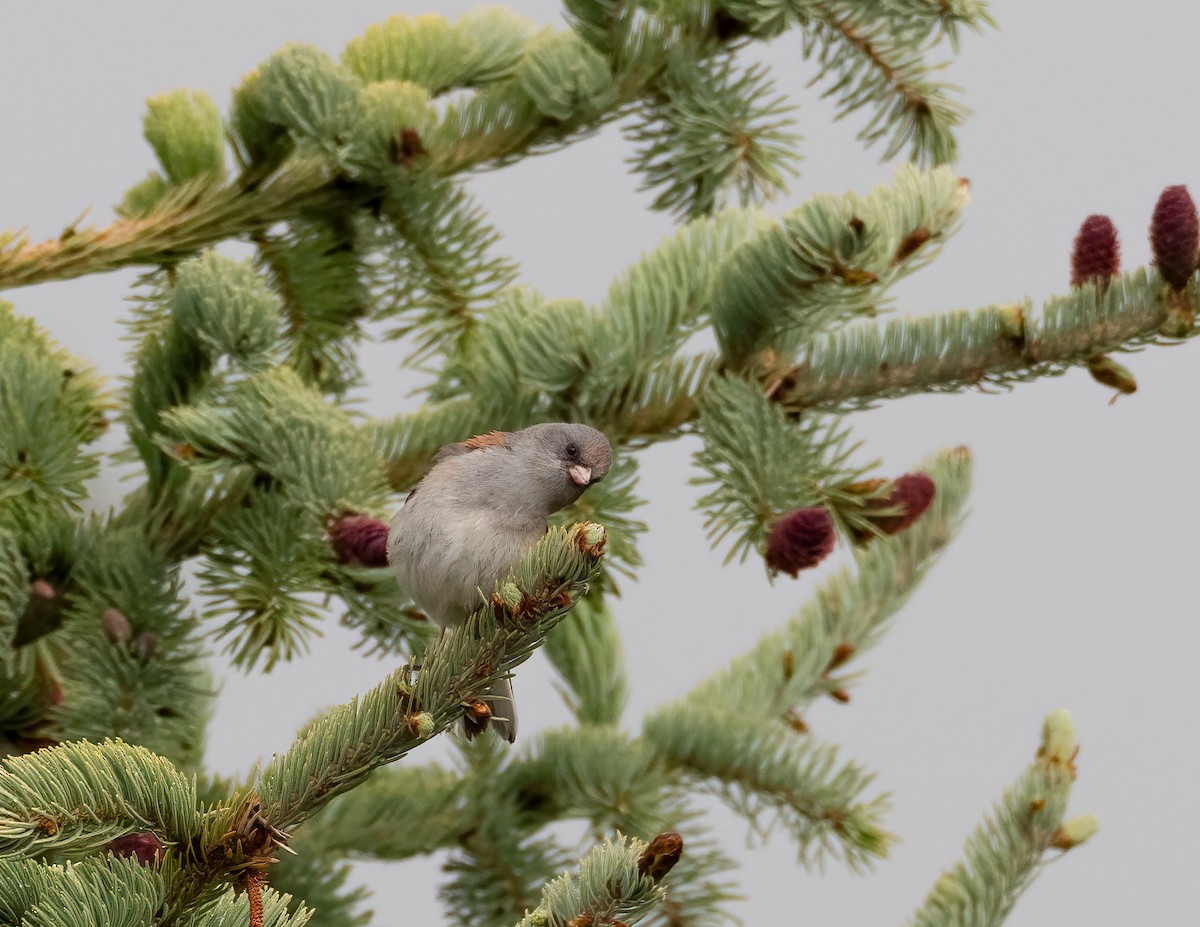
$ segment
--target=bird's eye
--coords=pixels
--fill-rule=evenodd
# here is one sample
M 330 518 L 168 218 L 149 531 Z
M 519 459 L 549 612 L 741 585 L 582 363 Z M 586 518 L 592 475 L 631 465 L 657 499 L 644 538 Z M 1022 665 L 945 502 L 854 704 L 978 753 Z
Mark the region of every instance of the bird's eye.
M 566 453 L 568 457 L 574 458 L 578 456 L 578 448 L 576 444 L 572 443 L 567 445 L 566 449 Z

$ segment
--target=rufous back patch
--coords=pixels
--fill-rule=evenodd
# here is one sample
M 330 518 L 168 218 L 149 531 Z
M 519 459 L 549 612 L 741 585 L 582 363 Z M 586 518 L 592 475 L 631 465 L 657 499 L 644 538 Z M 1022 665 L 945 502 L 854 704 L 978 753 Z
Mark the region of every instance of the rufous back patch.
M 463 442 L 464 447 L 473 450 L 477 450 L 492 446 L 505 446 L 505 433 L 500 431 L 493 431 L 486 434 L 475 436 Z

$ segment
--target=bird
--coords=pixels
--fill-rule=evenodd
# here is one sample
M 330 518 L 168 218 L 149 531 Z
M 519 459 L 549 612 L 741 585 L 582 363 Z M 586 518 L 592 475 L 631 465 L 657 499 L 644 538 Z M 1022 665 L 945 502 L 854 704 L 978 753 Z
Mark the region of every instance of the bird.
M 387 557 L 401 587 L 443 632 L 464 622 L 548 530 L 548 517 L 575 502 L 587 488 L 605 478 L 613 461 L 609 439 L 599 430 L 581 423 L 541 423 L 512 432 L 494 431 L 442 447 L 389 525 Z M 518 722 L 508 677 L 493 682 L 482 698 L 489 712 L 464 713 L 463 724 L 469 740 L 489 726 L 510 744 L 515 740 Z

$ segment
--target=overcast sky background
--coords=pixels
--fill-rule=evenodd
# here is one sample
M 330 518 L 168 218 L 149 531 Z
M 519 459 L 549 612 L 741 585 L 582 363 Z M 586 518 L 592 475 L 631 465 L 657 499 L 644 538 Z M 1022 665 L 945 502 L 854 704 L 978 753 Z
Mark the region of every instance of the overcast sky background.
M 815 733 L 878 772 L 877 787 L 894 793 L 889 826 L 904 839 L 872 876 L 851 876 L 836 862 L 821 872 L 798 872 L 785 836 L 747 850 L 745 825 L 722 811 L 712 820 L 746 865 L 736 876 L 748 899 L 737 908 L 747 923 L 897 924 L 905 920 L 993 801 L 1032 758 L 1045 712 L 1071 708 L 1083 744 L 1071 813 L 1095 812 L 1103 822 L 1099 836 L 1046 871 L 1008 920 L 1021 927 L 1195 922 L 1200 828 L 1196 547 L 1200 345 L 1124 357 L 1140 389 L 1110 406 L 1110 392 L 1079 371 L 998 396 L 962 395 L 909 398 L 852 419 L 858 436 L 897 475 L 935 448 L 966 443 L 978 463 L 971 516 L 961 535 L 860 668 L 868 670 L 849 705 L 819 705 L 809 716 Z M 899 311 L 918 315 L 1066 291 L 1072 237 L 1088 213 L 1107 212 L 1120 229 L 1126 270 L 1149 261 L 1146 229 L 1160 189 L 1184 182 L 1200 193 L 1200 122 L 1195 117 L 1195 42 L 1200 15 L 1193 3 L 1019 2 L 995 4 L 1000 30 L 968 37 L 947 75 L 976 113 L 961 132 L 959 171 L 973 182 L 965 226 L 936 262 L 897 289 Z M 179 85 L 204 88 L 225 108 L 239 77 L 286 41 L 312 41 L 334 54 L 367 25 L 395 12 L 459 14 L 475 4 L 432 0 L 342 0 L 338 4 L 210 1 L 198 4 L 10 2 L 0 7 L 0 114 L 0 227 L 27 226 L 35 240 L 56 235 L 88 205 L 91 221 L 107 222 L 124 191 L 155 165 L 140 133 L 144 98 Z M 789 618 L 820 581 L 820 572 L 767 587 L 759 563 L 717 570 L 722 555 L 708 551 L 688 478 L 693 444 L 678 442 L 642 455 L 646 565 L 619 605 L 633 694 L 626 722 L 634 730 L 644 712 L 682 692 Z M 624 169 L 629 148 L 613 128 L 564 151 L 470 180 L 528 281 L 551 296 L 601 297 L 611 278 L 672 228 Z M 350 651 L 353 639 L 331 621 L 313 656 L 267 675 L 240 676 L 215 660 L 225 690 L 209 732 L 211 768 L 234 775 L 289 743 L 295 729 L 323 705 L 345 700 L 383 677 L 391 666 Z M 768 207 L 777 214 L 819 191 L 867 190 L 893 173 L 853 139 L 862 118 L 834 124 L 828 106 L 804 86 L 810 74 L 794 32 L 765 49 L 781 86 L 799 101 L 805 160 L 790 195 Z M 125 371 L 120 338 L 132 271 L 4 293 L 69 347 L 114 377 Z M 374 889 L 378 924 L 439 923 L 437 861 L 359 867 Z M 523 737 L 567 719 L 540 654 L 517 675 Z M 412 378 L 398 369 L 398 351 L 385 343 L 367 350 L 369 411 L 386 415 L 409 407 Z M 560 23 L 557 2 L 516 0 L 508 6 L 542 23 Z M 96 504 L 114 505 L 129 486 L 101 479 Z M 410 758 L 417 763 L 441 754 L 437 743 Z

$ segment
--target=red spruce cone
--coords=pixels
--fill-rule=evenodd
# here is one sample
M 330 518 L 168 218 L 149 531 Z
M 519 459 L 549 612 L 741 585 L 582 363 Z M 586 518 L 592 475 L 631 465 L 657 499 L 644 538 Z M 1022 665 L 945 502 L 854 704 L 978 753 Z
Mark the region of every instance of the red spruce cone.
M 1119 272 L 1120 248 L 1116 227 L 1108 216 L 1096 214 L 1085 219 L 1074 241 L 1071 259 L 1071 286 L 1078 287 L 1093 281 L 1105 283 Z
M 808 507 L 791 512 L 775 523 L 768 536 L 765 558 L 768 565 L 773 569 L 796 577 L 800 571 L 815 566 L 833 551 L 837 539 L 832 517 L 826 509 L 819 507 Z
M 928 475 L 918 472 L 899 476 L 892 484 L 892 491 L 888 496 L 866 501 L 867 518 L 885 535 L 895 535 L 912 525 L 928 508 L 936 495 L 936 486 Z M 872 509 L 880 510 L 899 506 L 900 512 L 892 515 L 870 515 Z M 869 536 L 857 538 L 861 541 L 869 540 Z
M 1172 288 L 1178 291 L 1183 289 L 1196 269 L 1200 250 L 1200 217 L 1185 184 L 1166 187 L 1159 198 L 1153 213 L 1150 231 L 1150 239 L 1155 262 L 1161 275 Z
M 366 515 L 347 515 L 336 519 L 328 530 L 331 546 L 339 562 L 370 567 L 387 566 L 387 547 L 388 527 L 384 522 Z
M 107 848 L 116 856 L 129 858 L 134 857 L 143 865 L 157 865 L 166 847 L 152 834 L 147 832 L 137 832 L 118 837 L 109 843 Z

